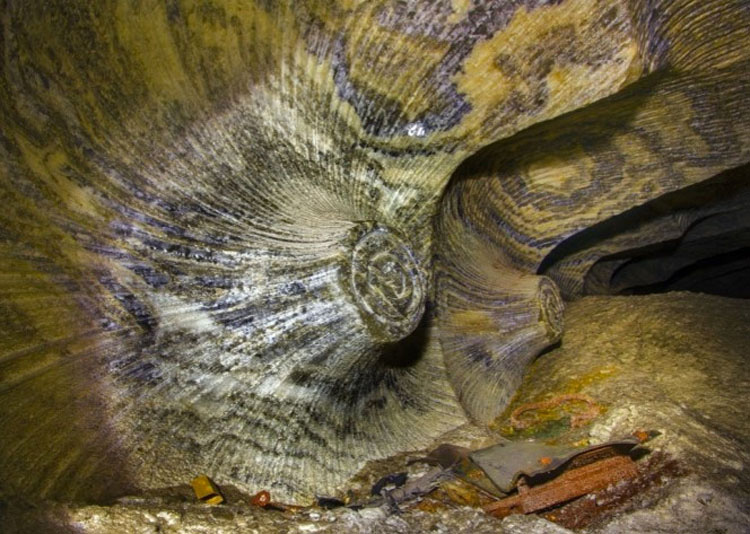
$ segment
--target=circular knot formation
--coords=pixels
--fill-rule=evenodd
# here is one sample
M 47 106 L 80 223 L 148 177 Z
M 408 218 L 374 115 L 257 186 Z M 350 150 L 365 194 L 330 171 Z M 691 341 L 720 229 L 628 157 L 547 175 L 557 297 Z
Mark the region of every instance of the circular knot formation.
M 557 285 L 549 278 L 542 276 L 539 281 L 537 297 L 539 305 L 540 311 L 539 321 L 543 323 L 551 342 L 559 340 L 562 336 L 564 324 L 563 318 L 564 304 Z
M 425 278 L 411 248 L 402 237 L 389 227 L 376 223 L 363 223 L 355 229 L 355 241 L 352 250 L 350 288 L 361 315 L 374 337 L 380 342 L 395 342 L 410 334 L 417 326 L 424 312 L 425 304 Z

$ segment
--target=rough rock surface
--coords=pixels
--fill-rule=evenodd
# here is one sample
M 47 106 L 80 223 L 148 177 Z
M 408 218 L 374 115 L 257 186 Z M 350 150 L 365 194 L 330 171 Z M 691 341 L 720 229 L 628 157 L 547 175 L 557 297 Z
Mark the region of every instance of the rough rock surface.
M 537 359 L 506 415 L 497 421 L 496 429 L 510 438 L 545 437 L 561 442 L 598 441 L 622 436 L 640 427 L 660 434 L 646 445 L 679 463 L 683 475 L 663 478 L 659 483 L 578 531 L 596 534 L 627 532 L 744 533 L 750 524 L 750 451 L 750 422 L 750 371 L 747 366 L 747 344 L 750 339 L 750 301 L 684 293 L 637 297 L 588 297 L 569 305 L 566 312 L 566 333 L 561 346 Z M 572 531 L 538 516 L 513 516 L 501 521 L 470 507 L 449 504 L 433 513 L 413 508 L 393 516 L 378 508 L 355 511 L 346 509 L 305 511 L 294 516 L 250 507 L 236 498 L 227 505 L 209 508 L 186 500 L 130 498 L 112 506 L 51 505 L 47 508 L 6 507 L 4 523 L 11 531 L 26 532 L 31 519 L 46 514 L 48 519 L 35 521 L 37 531 L 61 532 L 61 524 L 69 524 L 71 532 L 110 533 L 276 532 L 375 533 L 461 532 L 490 533 L 563 533 Z M 602 412 L 589 424 L 572 429 L 564 411 L 546 414 L 524 430 L 510 428 L 509 415 L 523 404 L 550 399 L 565 393 L 585 394 L 594 400 Z M 478 442 L 483 434 L 475 428 L 466 428 L 463 438 L 454 433 L 446 441 Z M 388 462 L 370 466 L 359 480 L 378 478 Z
M 594 532 L 747 532 L 750 527 L 750 424 L 746 416 L 750 411 L 750 373 L 747 348 L 750 341 L 750 301 L 687 293 L 670 293 L 638 297 L 588 297 L 569 305 L 566 317 L 566 333 L 561 347 L 536 360 L 509 412 L 528 402 L 551 398 L 564 393 L 583 393 L 594 399 L 605 411 L 588 426 L 570 431 L 559 437 L 572 441 L 588 437 L 595 442 L 627 434 L 639 428 L 658 431 L 662 434 L 647 444 L 650 449 L 664 452 L 679 462 L 689 475 L 672 481 L 657 500 L 643 509 L 626 513 L 590 530 Z

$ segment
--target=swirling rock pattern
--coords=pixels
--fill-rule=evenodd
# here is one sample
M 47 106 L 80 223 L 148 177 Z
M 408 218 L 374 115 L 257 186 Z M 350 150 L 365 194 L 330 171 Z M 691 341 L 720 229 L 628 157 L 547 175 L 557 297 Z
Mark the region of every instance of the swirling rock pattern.
M 424 271 L 417 263 L 410 245 L 392 230 L 376 224 L 365 224 L 355 229 L 351 263 L 351 290 L 365 322 L 370 326 L 373 338 L 386 342 L 396 342 L 413 332 L 424 312 L 426 292 Z
M 546 256 L 564 240 L 612 215 L 750 160 L 748 88 L 749 10 L 742 0 L 519 0 L 415 2 L 280 2 L 225 0 L 116 1 L 4 0 L 2 6 L 0 101 L 0 304 L 3 320 L 0 326 L 0 468 L 8 493 L 95 500 L 142 488 L 173 485 L 201 471 L 250 491 L 270 488 L 278 498 L 302 501 L 333 490 L 368 459 L 422 446 L 469 418 L 484 423 L 502 410 L 531 358 L 562 336 L 560 278 Z

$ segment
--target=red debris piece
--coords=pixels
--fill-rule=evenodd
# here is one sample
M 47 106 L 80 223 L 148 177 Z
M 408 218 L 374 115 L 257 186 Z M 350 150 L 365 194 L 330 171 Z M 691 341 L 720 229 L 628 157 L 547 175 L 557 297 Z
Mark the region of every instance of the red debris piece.
M 668 480 L 683 476 L 689 472 L 675 460 L 664 453 L 656 450 L 644 462 L 637 462 L 638 474 L 636 478 L 625 480 L 601 490 L 588 494 L 587 498 L 577 498 L 559 507 L 554 507 L 544 513 L 544 517 L 568 529 L 580 529 L 600 522 L 634 506 L 641 506 L 650 499 L 654 495 L 648 496 L 649 491 L 661 486 Z
M 518 488 L 518 494 L 492 503 L 485 506 L 484 510 L 494 516 L 501 517 L 519 513 L 524 514 L 532 513 L 552 507 L 589 493 L 603 489 L 622 480 L 635 478 L 638 474 L 636 466 L 632 459 L 626 455 L 620 455 L 612 457 L 605 458 L 583 466 L 567 470 L 550 481 L 533 486 L 528 485 L 529 481 L 524 477 Z
M 254 495 L 251 499 L 251 504 L 255 506 L 264 507 L 270 504 L 271 499 L 269 491 L 263 490 Z

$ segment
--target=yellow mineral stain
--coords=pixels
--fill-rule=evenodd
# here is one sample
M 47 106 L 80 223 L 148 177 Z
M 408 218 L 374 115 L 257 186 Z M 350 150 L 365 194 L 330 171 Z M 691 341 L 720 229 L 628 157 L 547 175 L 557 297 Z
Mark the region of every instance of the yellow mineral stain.
M 461 21 L 465 16 L 468 12 L 472 5 L 472 0 L 452 0 L 451 4 L 452 12 L 446 21 L 450 24 L 455 24 Z
M 562 422 L 574 412 L 576 403 L 563 403 L 556 406 L 535 408 L 524 417 L 533 418 L 533 424 L 524 429 L 516 429 L 510 424 L 511 414 L 520 407 L 529 403 L 544 402 L 566 394 L 583 392 L 590 385 L 610 378 L 616 375 L 619 369 L 615 364 L 601 367 L 583 375 L 571 377 L 569 381 L 540 398 L 529 401 L 523 383 L 514 396 L 505 411 L 490 424 L 491 429 L 508 438 L 519 438 L 540 437 L 551 438 L 568 431 L 570 427 Z M 534 382 L 533 374 L 542 371 L 533 365 L 525 379 L 524 384 Z M 597 404 L 600 414 L 607 411 L 606 406 Z
M 547 6 L 528 11 L 524 8 L 518 9 L 509 24 L 491 38 L 476 45 L 464 63 L 464 68 L 454 79 L 460 93 L 465 94 L 472 106 L 472 111 L 465 118 L 459 130 L 474 135 L 487 133 L 482 124 L 494 124 L 487 118 L 497 115 L 498 138 L 510 135 L 519 129 L 586 105 L 616 92 L 642 75 L 639 49 L 625 16 L 618 12 L 619 24 L 606 26 L 596 23 L 611 6 L 606 2 L 592 6 L 588 0 L 571 0 L 555 6 Z M 539 67 L 539 53 L 548 55 L 553 64 L 545 79 L 548 95 L 542 107 L 529 114 L 507 108 L 516 92 L 531 98 L 527 81 L 533 79 L 534 72 L 527 70 Z M 511 67 L 506 68 L 497 62 L 500 57 L 510 58 Z M 572 40 L 555 37 L 564 34 L 563 30 L 575 32 Z M 590 61 L 591 56 L 601 56 L 602 51 L 607 53 L 606 61 Z M 512 119 L 503 121 L 498 113 L 505 108 Z
M 585 187 L 586 183 L 582 181 L 592 174 L 594 167 L 594 162 L 589 159 L 581 147 L 577 146 L 574 150 L 564 153 L 551 154 L 531 161 L 524 170 L 523 178 L 529 191 L 536 194 L 549 193 L 563 196 L 571 191 Z M 531 214 L 532 220 L 538 218 L 535 214 Z
M 560 393 L 550 394 L 550 398 L 558 394 L 573 393 L 578 393 L 583 392 L 590 385 L 601 382 L 614 376 L 618 373 L 619 367 L 615 365 L 610 365 L 590 371 L 592 372 L 581 375 L 573 375 L 560 389 Z

